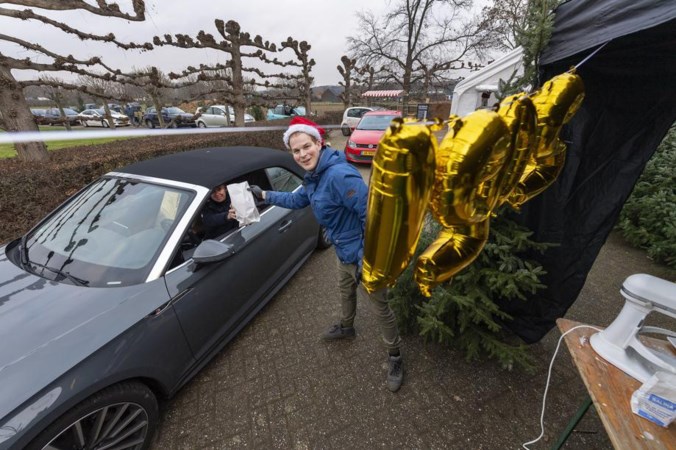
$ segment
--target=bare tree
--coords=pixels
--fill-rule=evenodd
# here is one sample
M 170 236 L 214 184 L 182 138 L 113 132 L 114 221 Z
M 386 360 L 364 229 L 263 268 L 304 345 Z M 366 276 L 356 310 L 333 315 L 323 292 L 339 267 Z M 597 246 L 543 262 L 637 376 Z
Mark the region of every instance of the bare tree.
M 81 90 L 86 92 L 93 96 L 102 102 L 104 114 L 106 120 L 103 124 L 104 127 L 109 127 L 115 129 L 115 122 L 111 114 L 110 107 L 108 101 L 113 100 L 123 101 L 128 99 L 126 97 L 126 92 L 122 84 L 113 81 L 91 76 L 79 76 L 78 81 Z
M 434 60 L 441 64 L 447 64 L 449 69 L 469 56 L 480 55 L 490 44 L 483 33 L 486 23 L 478 20 L 463 19 L 462 15 L 472 4 L 471 0 L 398 0 L 383 17 L 376 17 L 372 12 L 358 13 L 360 34 L 355 37 L 348 38 L 351 53 L 361 62 L 380 67 L 379 74 L 380 81 L 391 83 L 398 86 L 409 94 L 414 84 L 425 79 L 421 63 L 429 67 Z M 404 109 L 406 109 L 408 98 L 404 96 Z
M 339 81 L 339 85 L 343 87 L 343 91 L 339 96 L 342 101 L 345 108 L 353 105 L 353 83 L 354 79 L 358 74 L 357 63 L 355 58 L 349 58 L 346 54 L 341 57 L 342 66 L 337 66 L 337 69 L 343 79 L 342 81 Z
M 63 107 L 64 105 L 64 89 L 59 85 L 63 82 L 56 77 L 46 76 L 40 79 L 46 81 L 50 84 L 46 89 L 45 95 L 55 104 L 59 112 L 61 120 L 60 123 L 63 123 L 67 131 L 71 131 L 70 121 L 68 120 Z
M 168 45 L 186 49 L 199 48 L 209 48 L 229 54 L 229 58 L 224 64 L 200 65 L 200 67 L 189 67 L 180 74 L 170 73 L 169 77 L 174 80 L 184 79 L 194 74 L 198 74 L 198 79 L 202 81 L 213 81 L 220 80 L 226 82 L 227 91 L 220 94 L 229 97 L 234 108 L 236 126 L 243 126 L 246 104 L 256 104 L 266 100 L 261 97 L 257 103 L 255 93 L 247 100 L 247 92 L 252 92 L 246 85 L 253 85 L 268 88 L 272 87 L 287 88 L 296 85 L 292 81 L 298 77 L 284 73 L 266 73 L 256 67 L 244 67 L 244 60 L 250 58 L 266 64 L 282 67 L 298 64 L 293 61 L 279 61 L 275 56 L 272 60 L 268 55 L 278 52 L 275 44 L 265 41 L 258 35 L 252 39 L 249 33 L 242 32 L 239 24 L 231 20 L 227 22 L 217 19 L 215 23 L 216 29 L 223 40 L 216 40 L 213 35 L 200 31 L 195 38 L 181 34 L 173 36 L 165 35 L 161 38 L 156 36 L 152 42 L 159 47 Z M 268 80 L 277 79 L 290 80 L 288 85 L 275 85 Z M 249 82 L 245 82 L 245 72 L 261 81 L 251 78 Z M 222 75 L 224 69 L 229 69 L 229 76 Z
M 309 58 L 308 52 L 312 47 L 305 41 L 298 42 L 289 36 L 286 41 L 281 43 L 281 48 L 289 48 L 293 50 L 299 62 L 300 63 L 289 62 L 288 65 L 296 66 L 301 68 L 301 73 L 297 78 L 297 86 L 301 102 L 304 104 L 307 114 L 310 114 L 311 108 L 311 89 L 314 79 L 310 73 L 315 64 L 314 59 Z
M 526 16 L 529 0 L 494 0 L 492 4 L 482 9 L 482 19 L 490 30 L 494 35 L 494 47 L 499 50 L 512 50 L 520 45 L 520 38 L 525 31 L 527 23 Z
M 51 51 L 42 45 L 0 33 L 0 40 L 15 44 L 50 60 L 46 63 L 39 63 L 30 58 L 19 59 L 0 53 L 0 115 L 2 119 L 1 126 L 8 131 L 34 131 L 38 130 L 23 94 L 24 87 L 31 85 L 42 84 L 41 80 L 16 81 L 12 70 L 33 70 L 41 72 L 69 72 L 80 75 L 87 75 L 96 67 L 102 68 L 107 73 L 100 78 L 114 77 L 117 72 L 104 64 L 100 58 L 79 59 L 69 55 L 64 55 Z M 151 49 L 153 45 L 147 44 L 139 45 L 132 43 L 124 43 L 117 40 L 114 34 L 101 35 L 85 33 L 64 23 L 49 18 L 33 10 L 40 9 L 53 11 L 76 10 L 101 16 L 134 21 L 145 21 L 145 4 L 143 0 L 131 0 L 132 12 L 123 12 L 117 3 L 101 0 L 92 3 L 81 0 L 61 0 L 57 1 L 39 0 L 3 0 L 2 4 L 12 4 L 29 9 L 12 9 L 0 7 L 0 15 L 18 20 L 33 20 L 84 40 L 107 42 L 123 49 L 130 49 L 134 48 Z M 42 142 L 15 144 L 19 159 L 26 161 L 44 160 L 50 158 Z

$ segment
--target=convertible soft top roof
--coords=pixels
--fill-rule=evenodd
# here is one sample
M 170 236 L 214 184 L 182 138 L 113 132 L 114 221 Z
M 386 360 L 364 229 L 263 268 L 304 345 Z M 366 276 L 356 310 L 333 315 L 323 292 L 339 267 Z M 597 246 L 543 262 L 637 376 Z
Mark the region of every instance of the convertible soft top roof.
M 118 172 L 160 178 L 212 188 L 223 182 L 241 175 L 266 167 L 275 166 L 284 167 L 301 176 L 305 173 L 294 161 L 292 156 L 284 151 L 267 148 L 255 147 L 213 147 L 208 148 L 172 154 L 135 163 L 115 171 Z

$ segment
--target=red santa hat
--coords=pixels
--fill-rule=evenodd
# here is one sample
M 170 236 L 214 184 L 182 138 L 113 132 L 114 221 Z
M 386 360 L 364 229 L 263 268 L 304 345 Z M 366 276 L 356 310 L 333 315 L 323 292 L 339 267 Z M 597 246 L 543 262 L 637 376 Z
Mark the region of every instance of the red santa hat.
M 324 142 L 323 136 L 325 135 L 325 130 L 314 122 L 301 116 L 296 116 L 291 119 L 289 128 L 285 132 L 283 136 L 283 140 L 286 147 L 289 148 L 289 138 L 295 133 L 300 132 L 308 134 L 318 140 L 323 146 Z

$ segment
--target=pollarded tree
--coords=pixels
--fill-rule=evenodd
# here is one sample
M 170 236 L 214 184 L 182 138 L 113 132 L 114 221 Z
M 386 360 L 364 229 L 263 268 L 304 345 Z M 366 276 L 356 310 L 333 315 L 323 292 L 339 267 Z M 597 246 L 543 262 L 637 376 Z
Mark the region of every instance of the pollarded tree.
M 309 57 L 308 52 L 312 47 L 305 41 L 297 41 L 288 36 L 287 40 L 281 43 L 281 48 L 289 48 L 293 50 L 299 62 L 288 62 L 289 65 L 301 68 L 301 74 L 296 77 L 297 82 L 296 86 L 299 92 L 300 100 L 304 104 L 307 114 L 310 114 L 311 108 L 311 89 L 314 79 L 310 73 L 315 64 L 315 60 Z
M 339 96 L 343 102 L 345 109 L 353 105 L 353 83 L 354 79 L 358 74 L 358 70 L 355 58 L 350 58 L 346 55 L 342 55 L 341 60 L 342 66 L 338 64 L 337 69 L 343 79 L 342 81 L 339 81 L 339 85 L 343 87 L 343 91 Z
M 26 86 L 42 84 L 40 79 L 32 80 L 18 81 L 12 72 L 31 70 L 46 73 L 68 72 L 80 75 L 88 75 L 95 67 L 104 70 L 109 78 L 116 71 L 107 66 L 97 57 L 82 59 L 52 51 L 38 43 L 30 42 L 0 32 L 0 40 L 20 47 L 38 55 L 49 62 L 37 62 L 36 58 L 19 59 L 0 53 L 0 126 L 8 131 L 34 131 L 38 130 L 22 91 Z M 130 1 L 132 11 L 128 12 L 121 10 L 118 4 L 104 0 L 98 0 L 94 3 L 81 0 L 61 0 L 57 1 L 39 0 L 6 0 L 1 3 L 15 5 L 26 9 L 13 9 L 0 7 L 0 16 L 21 20 L 30 20 L 40 22 L 47 26 L 77 37 L 83 40 L 106 42 L 123 49 L 152 49 L 150 44 L 139 45 L 132 43 L 124 43 L 117 40 L 114 34 L 99 35 L 83 32 L 69 25 L 47 17 L 35 10 L 62 11 L 79 11 L 112 18 L 118 18 L 131 21 L 145 21 L 145 4 L 143 0 L 134 0 Z M 49 156 L 43 142 L 15 144 L 19 159 L 26 161 L 46 160 Z
M 209 65 L 202 64 L 198 67 L 189 67 L 180 74 L 170 73 L 169 77 L 177 81 L 198 73 L 199 81 L 213 81 L 220 80 L 225 81 L 228 87 L 228 92 L 222 92 L 221 95 L 227 95 L 231 100 L 235 113 L 235 125 L 244 126 L 244 114 L 247 105 L 259 104 L 266 100 L 263 96 L 256 100 L 259 94 L 247 89 L 247 85 L 261 86 L 267 89 L 272 88 L 282 89 L 292 87 L 297 76 L 284 73 L 266 73 L 256 67 L 244 67 L 244 60 L 253 59 L 263 63 L 281 67 L 299 65 L 293 61 L 279 61 L 275 56 L 272 60 L 268 55 L 277 53 L 277 46 L 273 43 L 265 41 L 258 35 L 252 39 L 249 33 L 242 32 L 239 24 L 231 20 L 227 22 L 216 18 L 215 25 L 222 40 L 218 40 L 211 34 L 200 31 L 195 38 L 184 34 L 170 35 L 165 35 L 161 38 L 156 36 L 153 41 L 154 45 L 161 46 L 171 46 L 188 49 L 214 49 L 228 54 L 229 58 L 226 62 Z M 277 79 L 288 80 L 287 86 L 271 83 L 269 79 Z M 245 79 L 245 72 L 255 76 L 258 80 L 252 78 L 248 83 Z M 223 70 L 227 70 L 230 76 L 223 76 Z
M 371 12 L 357 13 L 360 31 L 356 37 L 348 38 L 350 53 L 361 62 L 380 67 L 379 74 L 380 81 L 397 85 L 407 93 L 411 92 L 413 85 L 424 78 L 420 68 L 421 63 L 428 65 L 435 61 L 441 64 L 452 64 L 479 54 L 492 44 L 488 34 L 484 32 L 487 24 L 479 20 L 463 19 L 463 12 L 468 11 L 472 4 L 472 0 L 398 0 L 392 4 L 392 8 L 382 17 L 377 17 Z M 405 109 L 407 100 L 404 96 Z

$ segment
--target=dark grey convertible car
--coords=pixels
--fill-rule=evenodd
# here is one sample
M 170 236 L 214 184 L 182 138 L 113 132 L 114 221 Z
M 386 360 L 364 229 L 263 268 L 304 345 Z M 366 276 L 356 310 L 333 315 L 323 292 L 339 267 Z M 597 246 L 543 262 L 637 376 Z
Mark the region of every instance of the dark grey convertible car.
M 246 181 L 266 189 L 292 191 L 300 187 L 303 174 L 289 154 L 276 150 L 247 147 L 201 149 L 140 162 L 108 174 L 81 190 L 36 226 L 27 235 L 0 248 L 0 448 L 77 449 L 140 449 L 148 446 L 158 419 L 157 397 L 171 397 L 252 318 L 305 261 L 315 248 L 330 246 L 309 208 L 294 211 L 272 206 L 259 206 L 261 221 L 244 226 L 214 240 L 205 240 L 199 214 L 213 187 L 223 183 Z

